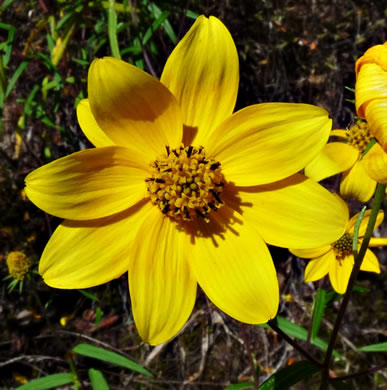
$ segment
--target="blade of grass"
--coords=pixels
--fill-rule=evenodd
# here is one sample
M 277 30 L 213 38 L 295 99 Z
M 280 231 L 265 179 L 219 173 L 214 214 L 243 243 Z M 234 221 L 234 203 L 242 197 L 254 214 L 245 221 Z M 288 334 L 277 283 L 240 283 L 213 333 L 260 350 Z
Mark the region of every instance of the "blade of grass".
M 318 289 L 317 295 L 314 304 L 313 315 L 312 320 L 311 341 L 313 342 L 316 338 L 318 333 L 325 309 L 326 305 L 326 291 L 323 289 Z
M 31 381 L 16 388 L 13 390 L 43 390 L 57 388 L 60 386 L 66 385 L 74 382 L 74 376 L 69 373 L 59 373 L 55 374 L 49 375 L 48 376 L 32 380 Z
M 29 61 L 23 61 L 19 66 L 9 81 L 5 94 L 5 98 L 7 98 L 11 92 L 17 81 L 23 72 L 27 67 L 29 65 Z
M 13 0 L 4 0 L 2 4 L 0 6 L 0 14 L 10 5 L 12 4 Z
M 107 382 L 101 371 L 92 368 L 88 370 L 88 374 L 91 382 L 92 388 L 94 390 L 109 390 L 109 387 Z
M 52 57 L 52 65 L 57 66 L 61 59 L 65 51 L 70 38 L 73 32 L 75 27 L 75 24 L 76 23 L 72 24 L 65 36 L 64 39 L 59 41 L 59 37 L 56 43 L 56 44 L 51 53 Z
M 277 322 L 277 326 L 285 333 L 289 336 L 294 337 L 300 340 L 305 341 L 307 340 L 307 336 L 308 334 L 307 330 L 299 325 L 292 322 L 281 316 L 276 317 Z M 310 343 L 313 345 L 324 351 L 327 349 L 328 344 L 323 340 L 317 337 Z M 336 351 L 333 352 L 334 356 L 340 360 L 344 360 L 343 356 L 342 356 Z M 266 328 L 272 327 L 264 323 L 264 325 L 258 325 Z
M 108 32 L 109 42 L 112 54 L 112 56 L 116 58 L 121 59 L 121 57 L 118 44 L 117 33 L 117 17 L 115 9 L 115 0 L 109 0 L 108 19 Z
M 168 17 L 171 14 L 167 11 L 163 11 L 157 19 L 153 22 L 151 27 L 147 30 L 143 38 L 142 43 L 144 45 L 146 45 L 149 40 L 157 30 L 163 23 Z
M 307 378 L 319 371 L 320 368 L 314 364 L 306 360 L 304 361 L 300 361 L 293 364 L 278 371 L 269 378 L 260 386 L 259 390 L 285 390 L 290 389 L 294 385 L 298 383 L 302 380 Z
M 8 35 L 7 40 L 2 45 L 2 49 L 4 52 L 3 58 L 3 62 L 5 66 L 9 63 L 11 57 L 12 49 L 12 44 L 14 39 L 16 28 L 10 24 L 0 23 L 0 28 L 8 31 Z
M 127 368 L 131 370 L 147 376 L 152 377 L 151 373 L 140 365 L 130 360 L 123 356 L 111 351 L 98 347 L 88 344 L 79 344 L 73 348 L 73 352 L 81 355 L 100 360 L 116 365 Z
M 361 347 L 357 349 L 358 351 L 367 352 L 387 352 L 387 342 L 385 342 L 381 343 L 373 344 Z
M 176 45 L 177 41 L 177 38 L 175 33 L 172 27 L 167 19 L 168 15 L 161 23 L 165 31 L 173 44 Z M 162 12 L 161 10 L 156 4 L 152 2 L 148 6 L 149 11 L 153 14 L 153 16 L 156 20 L 157 21 L 166 11 Z

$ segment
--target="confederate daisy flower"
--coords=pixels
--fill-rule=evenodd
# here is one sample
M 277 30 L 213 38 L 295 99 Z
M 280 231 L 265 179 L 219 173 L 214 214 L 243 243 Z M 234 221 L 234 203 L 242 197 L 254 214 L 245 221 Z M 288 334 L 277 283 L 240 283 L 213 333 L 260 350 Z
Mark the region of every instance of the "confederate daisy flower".
M 367 202 L 373 196 L 376 186 L 376 181 L 370 177 L 364 167 L 364 162 L 363 153 L 370 142 L 374 137 L 368 127 L 366 122 L 358 120 L 354 126 L 347 130 L 336 129 L 332 131 L 330 135 L 336 137 L 341 138 L 344 142 L 331 142 L 325 145 L 321 151 L 305 168 L 305 175 L 316 181 L 319 181 L 342 172 L 340 187 L 340 193 L 343 198 L 355 198 L 363 202 Z
M 311 259 L 307 265 L 305 271 L 304 282 L 311 282 L 316 281 L 329 274 L 330 283 L 335 291 L 340 294 L 344 294 L 346 291 L 351 272 L 354 264 L 353 245 L 353 238 L 355 226 L 359 213 L 349 219 L 349 213 L 347 207 L 347 224 L 345 233 L 338 240 L 334 241 L 330 244 L 317 247 L 313 249 L 290 249 L 290 252 L 301 258 Z M 360 270 L 371 272 L 380 273 L 380 268 L 378 260 L 375 255 L 371 250 L 367 249 L 366 253 L 362 262 Z M 371 211 L 369 210 L 365 212 L 364 217 L 360 224 L 358 238 L 358 249 L 361 245 L 362 239 L 365 234 Z M 387 238 L 371 238 L 369 246 L 372 247 L 387 245 Z M 383 211 L 379 211 L 376 222 L 375 229 L 382 223 L 384 216 Z
M 335 197 L 318 184 L 296 173 L 308 163 L 327 141 L 331 122 L 323 108 L 299 104 L 263 104 L 250 106 L 233 114 L 239 82 L 238 56 L 234 43 L 226 27 L 217 18 L 200 16 L 166 62 L 160 81 L 131 65 L 113 58 L 96 59 L 90 67 L 88 79 L 88 99 L 79 104 L 77 111 L 80 127 L 96 148 L 75 153 L 37 169 L 26 178 L 26 193 L 35 204 L 47 212 L 65 219 L 51 237 L 42 255 L 39 271 L 48 285 L 59 288 L 85 288 L 107 282 L 128 271 L 130 293 L 134 318 L 140 336 L 151 344 L 161 343 L 173 337 L 183 326 L 193 309 L 198 283 L 215 305 L 234 318 L 246 323 L 264 323 L 276 315 L 279 298 L 278 283 L 274 266 L 265 242 L 284 247 L 294 246 L 304 248 L 324 245 L 339 238 L 344 233 L 346 211 Z
M 362 57 L 357 60 L 355 68 L 356 74 L 355 94 L 357 114 L 362 118 L 366 118 L 371 131 L 374 135 L 385 151 L 387 151 L 387 57 L 387 42 L 382 45 L 376 45 L 367 50 Z

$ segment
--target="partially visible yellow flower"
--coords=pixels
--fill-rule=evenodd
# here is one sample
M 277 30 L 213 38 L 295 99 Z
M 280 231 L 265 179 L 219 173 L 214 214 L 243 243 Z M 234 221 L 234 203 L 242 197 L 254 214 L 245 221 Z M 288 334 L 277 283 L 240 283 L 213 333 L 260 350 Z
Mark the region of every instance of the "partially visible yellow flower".
M 364 168 L 368 176 L 379 183 L 387 185 L 387 155 L 379 144 L 375 144 L 365 156 L 363 160 Z
M 88 99 L 83 100 L 77 107 L 78 120 L 83 131 L 96 148 L 80 151 L 39 168 L 26 177 L 26 194 L 36 205 L 49 213 L 66 219 L 51 237 L 42 255 L 39 270 L 48 285 L 59 288 L 86 288 L 110 281 L 128 271 L 132 309 L 137 328 L 142 338 L 152 344 L 164 343 L 182 328 L 193 308 L 198 284 L 219 308 L 237 320 L 254 324 L 266 322 L 276 315 L 279 300 L 278 281 L 273 263 L 265 242 L 282 247 L 295 246 L 305 248 L 326 244 L 339 238 L 345 230 L 346 211 L 333 195 L 312 180 L 298 174 L 327 141 L 331 125 L 326 110 L 309 105 L 274 103 L 254 105 L 233 113 L 239 84 L 239 68 L 236 47 L 228 30 L 217 18 L 201 16 L 173 51 L 166 64 L 160 81 L 131 65 L 113 58 L 95 59 L 90 68 L 88 78 Z
M 359 215 L 357 214 L 348 220 L 346 231 L 339 240 L 335 241 L 330 244 L 312 249 L 290 249 L 290 252 L 301 258 L 311 259 L 307 265 L 304 278 L 305 282 L 311 282 L 316 281 L 324 277 L 328 274 L 332 286 L 335 291 L 340 294 L 344 294 L 347 288 L 349 278 L 353 268 L 354 262 L 353 249 L 353 238 L 355 225 Z M 373 252 L 368 248 L 359 270 L 371 272 L 380 273 L 380 268 L 378 260 Z M 358 248 L 360 249 L 361 243 L 367 227 L 371 210 L 365 212 L 364 217 L 360 224 L 358 238 Z M 376 238 L 372 237 L 370 242 L 369 247 L 375 247 L 387 245 L 387 238 Z M 384 211 L 379 211 L 375 225 L 375 229 L 381 224 L 384 218 Z
M 387 41 L 382 45 L 376 45 L 367 50 L 364 55 L 357 60 L 355 69 L 356 71 L 356 77 L 355 94 L 357 114 L 362 118 L 366 119 L 371 131 L 383 148 L 387 153 L 387 59 Z
M 29 270 L 32 264 L 32 262 L 30 258 L 26 256 L 24 252 L 18 251 L 13 251 L 8 254 L 7 259 L 7 264 L 10 275 L 15 279 L 20 281 L 24 280 L 25 275 Z
M 342 176 L 340 186 L 340 193 L 343 198 L 354 198 L 366 203 L 374 194 L 376 187 L 376 181 L 366 172 L 362 156 L 367 146 L 374 137 L 369 130 L 366 122 L 360 120 L 348 130 L 332 130 L 331 136 L 342 138 L 344 142 L 331 142 L 325 145 L 322 150 L 305 168 L 305 174 L 314 180 L 319 181 L 342 172 Z

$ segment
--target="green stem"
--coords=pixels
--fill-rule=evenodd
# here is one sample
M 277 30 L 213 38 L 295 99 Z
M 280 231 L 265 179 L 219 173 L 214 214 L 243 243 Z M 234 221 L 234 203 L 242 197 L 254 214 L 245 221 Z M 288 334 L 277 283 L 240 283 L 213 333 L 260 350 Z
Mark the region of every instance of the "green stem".
M 322 377 L 320 386 L 320 390 L 325 390 L 328 388 L 329 374 L 329 368 L 331 361 L 334 347 L 341 324 L 343 318 L 348 304 L 352 294 L 353 287 L 355 282 L 370 241 L 375 225 L 378 213 L 381 208 L 384 198 L 386 185 L 378 184 L 376 190 L 373 204 L 368 224 L 359 253 L 355 256 L 354 265 L 349 279 L 348 286 L 338 313 L 330 339 L 325 358 L 322 371 Z

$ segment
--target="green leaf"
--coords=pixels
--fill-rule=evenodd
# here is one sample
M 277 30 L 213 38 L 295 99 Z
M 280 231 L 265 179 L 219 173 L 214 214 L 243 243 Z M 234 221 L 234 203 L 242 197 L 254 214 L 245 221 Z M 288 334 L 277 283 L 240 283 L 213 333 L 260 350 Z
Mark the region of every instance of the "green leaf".
M 0 28 L 8 31 L 8 34 L 7 41 L 3 42 L 1 47 L 4 52 L 3 60 L 4 64 L 4 65 L 8 65 L 9 61 L 10 61 L 12 49 L 12 45 L 14 40 L 16 29 L 13 25 L 2 23 L 0 23 Z
M 29 61 L 23 61 L 19 66 L 13 75 L 9 82 L 5 93 L 5 97 L 8 97 L 16 83 L 19 78 L 23 72 L 27 67 L 29 65 Z
M 149 28 L 148 29 L 145 34 L 142 41 L 143 45 L 146 45 L 149 40 L 157 30 L 160 26 L 168 17 L 170 13 L 167 11 L 163 11 L 157 19 L 153 22 L 151 27 Z
M 32 108 L 34 100 L 36 94 L 39 90 L 40 89 L 39 85 L 35 84 L 25 101 L 24 107 L 24 111 L 25 115 L 29 115 L 28 116 L 32 114 Z
M 63 16 L 56 26 L 55 30 L 58 31 L 59 31 L 62 26 L 74 15 L 74 11 L 72 9 L 71 11 Z
M 387 352 L 387 342 L 382 342 L 384 343 L 373 344 L 358 348 L 357 350 L 359 351 L 366 352 Z
M 4 1 L 0 6 L 0 13 L 4 11 L 13 1 L 14 0 L 4 0 Z
M 334 291 L 331 291 L 327 293 L 326 298 L 326 306 L 328 306 L 332 304 L 334 302 L 339 300 L 344 296 L 340 294 L 339 294 Z
M 153 375 L 147 370 L 138 364 L 117 353 L 98 347 L 88 344 L 84 344 L 82 343 L 73 348 L 73 352 L 81 355 L 100 360 L 116 365 L 127 368 L 131 370 L 147 376 L 152 377 Z
M 88 370 L 88 372 L 89 378 L 91 382 L 92 388 L 94 390 L 109 390 L 109 387 L 107 382 L 101 371 L 92 368 Z
M 94 294 L 91 293 L 87 291 L 81 290 L 79 289 L 78 291 L 83 295 L 88 298 L 94 301 L 99 302 L 99 298 Z
M 278 327 L 289 336 L 305 341 L 307 340 L 307 335 L 308 333 L 306 329 L 292 322 L 281 316 L 276 317 Z M 328 344 L 323 340 L 317 337 L 313 340 L 311 340 L 311 344 L 319 348 L 326 352 Z M 341 360 L 344 360 L 343 356 L 336 352 L 338 351 L 333 351 L 333 356 Z M 261 327 L 270 328 L 266 323 L 264 326 L 260 325 Z
M 177 41 L 177 38 L 172 27 L 167 19 L 164 19 L 161 23 L 165 31 L 174 45 L 176 45 Z M 148 8 L 153 15 L 153 16 L 156 20 L 157 23 L 157 21 L 164 12 L 162 12 L 160 8 L 154 3 L 150 3 L 148 7 Z
M 326 305 L 326 291 L 323 289 L 318 288 L 317 295 L 314 303 L 311 336 L 311 341 L 314 341 L 316 338 L 318 333 L 325 309 Z
M 254 387 L 254 385 L 252 383 L 248 382 L 241 382 L 243 383 L 233 384 L 225 388 L 224 390 L 235 390 L 246 389 L 250 389 Z
M 353 254 L 355 258 L 357 257 L 358 253 L 358 247 L 359 231 L 361 223 L 364 217 L 365 212 L 367 208 L 367 206 L 364 206 L 359 214 L 359 215 L 356 221 L 354 229 L 353 244 L 352 243 Z
M 347 87 L 349 86 L 344 86 L 344 88 L 351 92 L 355 93 L 355 89 L 353 88 Z
M 320 368 L 314 364 L 308 361 L 301 361 L 293 364 L 280 370 L 273 375 L 262 384 L 259 388 L 259 390 L 286 390 L 300 381 L 309 377 L 320 370 Z
M 186 15 L 188 18 L 196 20 L 196 19 L 201 15 L 197 13 L 190 10 L 187 10 Z
M 117 17 L 115 9 L 115 0 L 109 0 L 108 19 L 108 32 L 109 42 L 112 54 L 112 56 L 116 58 L 121 59 L 118 43 L 117 34 Z
M 60 386 L 66 385 L 74 382 L 74 375 L 69 373 L 59 373 L 55 374 L 49 375 L 48 376 L 32 380 L 25 384 L 14 389 L 15 390 L 43 390 L 56 388 Z

